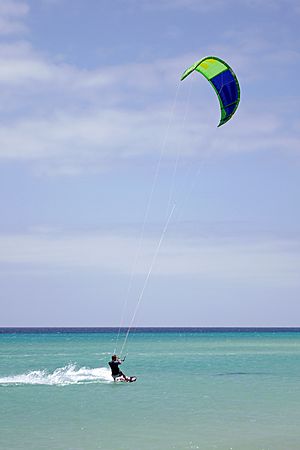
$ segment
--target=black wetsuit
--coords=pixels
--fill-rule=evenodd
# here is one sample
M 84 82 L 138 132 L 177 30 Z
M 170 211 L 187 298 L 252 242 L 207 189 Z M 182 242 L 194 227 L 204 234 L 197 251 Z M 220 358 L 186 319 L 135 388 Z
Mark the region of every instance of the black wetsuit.
M 112 376 L 115 377 L 120 376 L 124 376 L 124 374 L 120 371 L 119 366 L 121 363 L 121 362 L 117 360 L 118 361 L 110 361 L 109 364 L 110 367 L 112 372 Z

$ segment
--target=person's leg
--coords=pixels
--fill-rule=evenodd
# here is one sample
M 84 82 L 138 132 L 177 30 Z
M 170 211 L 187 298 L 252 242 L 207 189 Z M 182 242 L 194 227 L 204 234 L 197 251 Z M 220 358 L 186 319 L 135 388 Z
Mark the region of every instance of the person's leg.
M 122 372 L 120 372 L 119 375 L 123 377 L 125 381 L 129 381 L 129 378 Z

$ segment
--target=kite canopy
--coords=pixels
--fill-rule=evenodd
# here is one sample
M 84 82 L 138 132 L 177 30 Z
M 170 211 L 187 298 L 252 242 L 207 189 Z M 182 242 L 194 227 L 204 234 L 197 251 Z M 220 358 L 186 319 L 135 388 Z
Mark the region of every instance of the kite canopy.
M 194 71 L 200 72 L 211 84 L 218 96 L 221 110 L 221 118 L 218 126 L 220 126 L 227 122 L 233 115 L 238 107 L 240 99 L 240 87 L 236 76 L 233 71 L 227 63 L 219 58 L 210 56 L 199 61 L 194 64 L 184 72 L 181 78 L 181 82 L 183 80 Z

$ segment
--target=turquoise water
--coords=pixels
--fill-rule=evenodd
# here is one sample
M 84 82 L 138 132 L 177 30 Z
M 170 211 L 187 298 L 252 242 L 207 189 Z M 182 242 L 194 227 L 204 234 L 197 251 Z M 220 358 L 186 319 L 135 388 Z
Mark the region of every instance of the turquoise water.
M 169 449 L 234 450 L 300 450 L 300 332 L 200 332 L 179 330 L 171 332 L 142 332 L 131 334 L 128 343 L 129 353 L 122 370 L 129 375 L 137 375 L 137 383 L 112 383 L 107 364 L 115 345 L 115 333 L 78 333 L 0 334 L 0 392 L 1 404 L 0 427 L 0 450 L 92 450 L 96 449 L 115 450 L 165 450 Z

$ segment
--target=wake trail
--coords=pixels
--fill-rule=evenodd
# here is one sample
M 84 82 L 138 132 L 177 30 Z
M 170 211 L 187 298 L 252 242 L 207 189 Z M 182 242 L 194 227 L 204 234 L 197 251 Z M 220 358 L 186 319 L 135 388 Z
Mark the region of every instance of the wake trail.
M 36 370 L 21 374 L 12 375 L 4 377 L 0 377 L 0 385 L 47 385 L 62 386 L 78 384 L 97 383 L 108 383 L 113 382 L 113 378 L 111 377 L 111 373 L 109 369 L 105 367 L 95 368 L 81 367 L 77 368 L 76 364 L 69 364 L 64 367 L 58 368 L 53 371 L 41 370 Z

